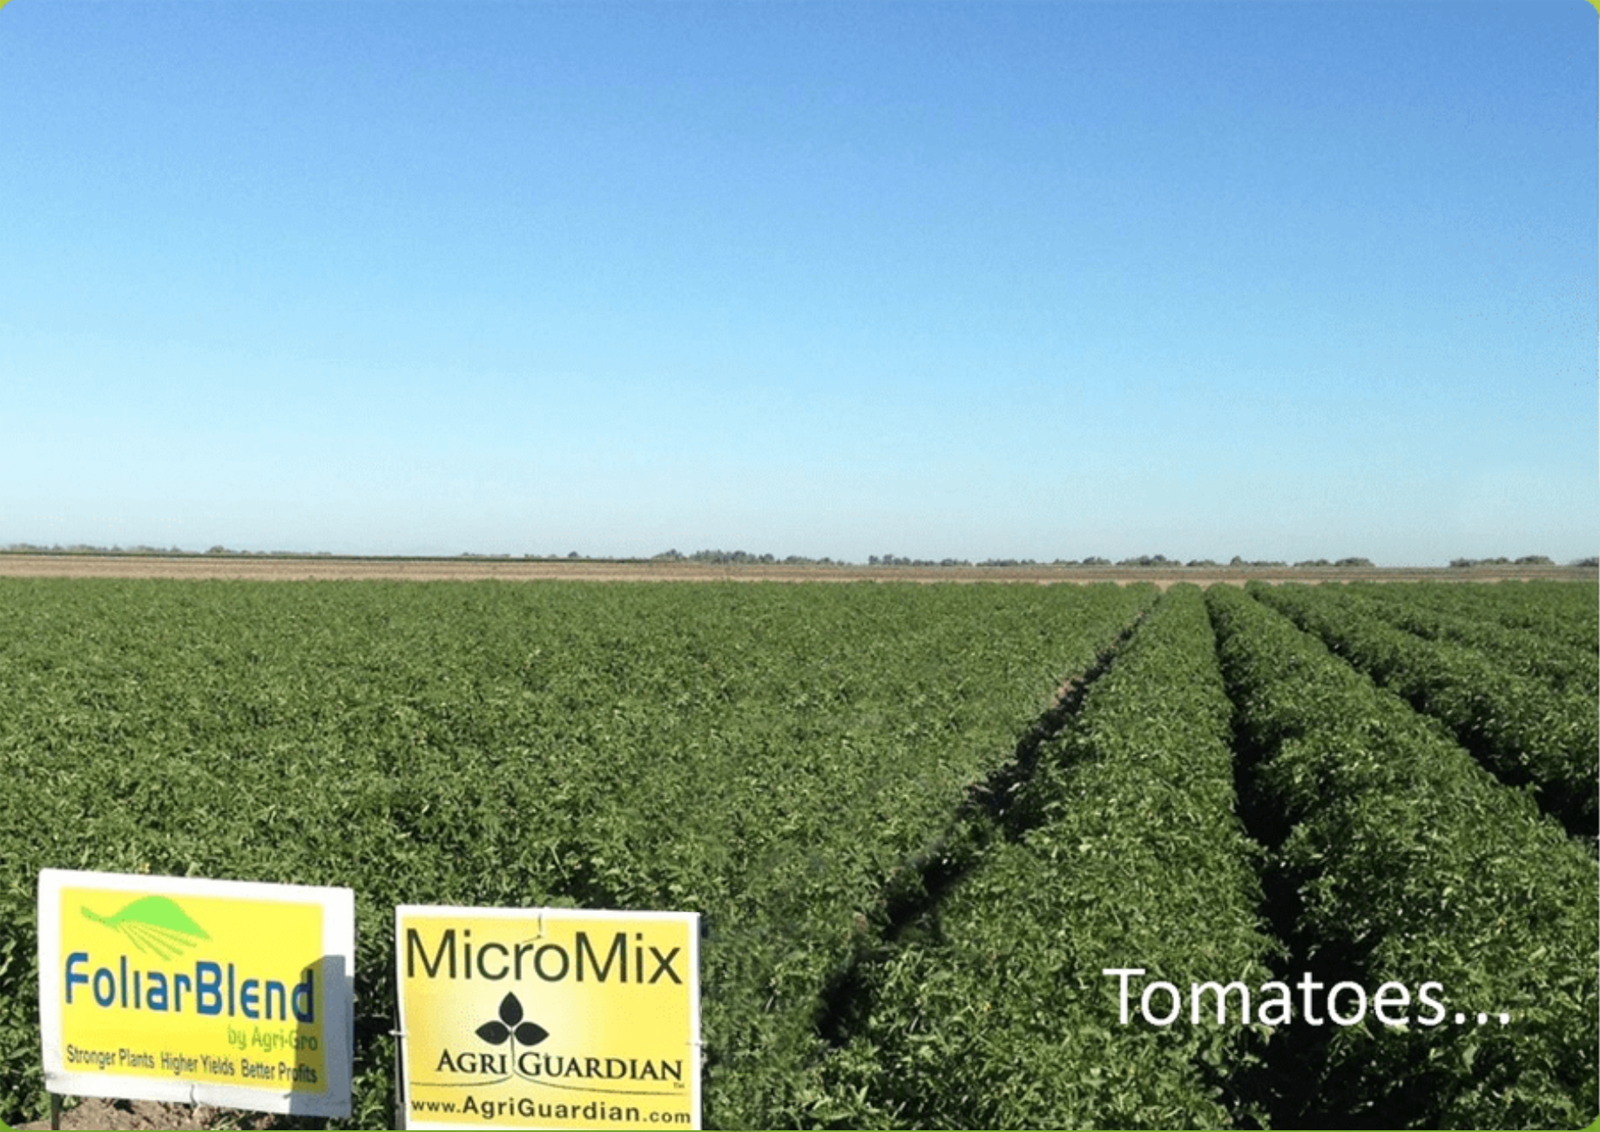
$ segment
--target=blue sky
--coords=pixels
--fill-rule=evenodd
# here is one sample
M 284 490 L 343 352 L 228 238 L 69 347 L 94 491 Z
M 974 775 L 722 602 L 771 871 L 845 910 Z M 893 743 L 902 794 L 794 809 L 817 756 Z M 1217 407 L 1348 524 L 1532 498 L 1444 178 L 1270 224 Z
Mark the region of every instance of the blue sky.
M 494 553 L 629 556 L 713 548 L 863 561 L 872 553 L 925 558 L 1370 558 L 1385 565 L 1441 565 L 1458 556 L 1547 554 L 1561 561 L 1600 552 L 1597 394 L 1597 20 L 1589 3 L 944 2 L 905 0 L 723 3 L 12 0 L 0 21 L 0 542 L 400 554 Z

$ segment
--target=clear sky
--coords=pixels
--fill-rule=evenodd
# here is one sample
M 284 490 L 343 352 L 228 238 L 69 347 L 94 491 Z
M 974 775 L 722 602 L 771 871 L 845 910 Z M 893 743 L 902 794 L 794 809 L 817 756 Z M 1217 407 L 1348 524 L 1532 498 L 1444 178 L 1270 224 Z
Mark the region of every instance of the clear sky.
M 859 0 L 736 3 L 11 0 L 0 16 L 0 542 L 384 553 L 636 556 L 708 548 L 865 561 L 871 553 L 923 558 L 1368 558 L 1387 565 L 1442 565 L 1454 557 L 1548 554 L 1560 562 L 1600 552 L 1597 392 L 1597 14 L 1585 1 L 1284 3 Z

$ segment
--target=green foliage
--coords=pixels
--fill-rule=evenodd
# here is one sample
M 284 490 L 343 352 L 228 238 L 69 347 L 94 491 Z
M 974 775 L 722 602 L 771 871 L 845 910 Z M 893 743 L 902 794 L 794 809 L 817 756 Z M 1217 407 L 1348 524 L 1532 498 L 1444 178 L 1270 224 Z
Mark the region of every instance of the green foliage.
M 1600 643 L 1591 637 L 1583 646 L 1569 642 L 1572 629 L 1582 630 L 1581 621 L 1568 624 L 1568 632 L 1550 634 L 1514 628 L 1507 624 L 1465 611 L 1416 600 L 1425 587 L 1387 584 L 1352 587 L 1346 592 L 1355 600 L 1353 607 L 1406 631 L 1429 639 L 1457 642 L 1482 654 L 1487 662 L 1518 676 L 1545 683 L 1556 695 L 1573 688 L 1591 702 L 1600 694 Z M 1592 591 L 1594 587 L 1573 587 Z
M 1243 736 L 1263 758 L 1254 776 L 1265 803 L 1293 821 L 1272 866 L 1300 903 L 1292 944 L 1324 972 L 1374 987 L 1393 980 L 1413 989 L 1436 980 L 1450 1012 L 1464 1013 L 1466 1023 L 1391 1028 L 1375 1021 L 1331 1035 L 1316 1103 L 1345 1122 L 1382 1120 L 1385 1127 L 1577 1127 L 1593 1119 L 1597 1085 L 1595 1050 L 1596 971 L 1600 966 L 1594 862 L 1584 847 L 1539 814 L 1526 794 L 1498 784 L 1435 724 L 1349 667 L 1284 618 L 1237 591 L 1219 586 L 1206 595 L 1218 630 L 1223 667 L 1238 704 Z M 1510 1014 L 1510 1024 L 1475 1025 L 1476 1013 Z
M 1490 628 L 1499 627 L 1516 631 L 1525 640 L 1569 649 L 1586 657 L 1592 666 L 1600 646 L 1600 583 L 1540 581 L 1510 581 L 1489 585 L 1423 583 L 1370 587 L 1373 596 L 1392 596 L 1405 606 L 1425 608 Z M 1369 594 L 1367 586 L 1359 592 Z
M 1371 613 L 1369 605 L 1335 587 L 1265 586 L 1256 583 L 1250 590 L 1262 601 L 1289 615 L 1301 628 L 1319 635 L 1328 647 L 1420 710 L 1439 719 L 1502 780 L 1515 787 L 1531 782 L 1543 807 L 1575 834 L 1592 842 L 1596 835 L 1600 784 L 1597 780 L 1597 754 L 1600 750 L 1600 720 L 1593 692 L 1579 685 L 1558 690 L 1542 678 L 1517 674 L 1471 646 L 1447 639 L 1424 639 Z
M 0 588 L 0 1085 L 0 1115 L 22 1120 L 41 1115 L 34 884 L 43 866 L 352 886 L 357 904 L 355 1127 L 387 1127 L 393 1116 L 393 905 L 402 903 L 688 909 L 702 913 L 706 1121 L 721 1127 L 1220 1127 L 1270 1119 L 1260 1081 L 1302 1075 L 1324 1113 L 1371 1125 L 1575 1127 L 1595 1115 L 1595 861 L 1519 792 L 1497 783 L 1456 747 L 1442 725 L 1387 694 L 1259 602 L 1223 586 L 1204 599 L 1223 638 L 1222 669 L 1197 591 L 985 585 L 211 583 L 14 580 Z M 1282 1060 L 1284 1034 L 1213 1025 L 1120 1025 L 1112 967 L 1139 966 L 1176 985 L 1237 978 L 1254 987 L 1284 962 L 1260 915 L 1287 891 L 1294 955 L 1365 982 L 1442 980 L 1452 1007 L 1510 1011 L 1510 1026 L 1343 1030 L 1303 1065 Z M 1483 732 L 1539 711 L 1555 680 L 1510 664 L 1537 651 L 1523 637 L 1582 633 L 1584 595 L 1531 583 L 1418 594 L 1443 619 L 1493 621 L 1504 635 L 1424 640 L 1375 615 L 1375 597 L 1330 616 L 1500 665 Z M 1059 735 L 1035 746 L 1059 688 L 1138 622 Z M 158 904 L 90 909 L 160 947 L 181 946 L 189 929 Z M 1231 742 L 1246 749 L 1255 815 L 1280 835 L 1265 852 L 1242 833 Z
M 1223 690 L 1198 589 L 1185 585 L 1169 593 L 1091 689 L 1080 716 L 1044 750 L 1019 806 L 1031 828 L 994 842 L 908 946 L 888 949 L 869 968 L 875 1007 L 838 1063 L 840 1086 L 874 1099 L 877 1120 L 904 1127 L 1227 1127 L 1259 1117 L 1216 1085 L 1254 1061 L 1257 1036 L 1242 1028 L 1181 1022 L 1167 1029 L 1120 1021 L 1117 980 L 1102 971 L 1136 965 L 1172 982 L 1242 979 L 1253 984 L 1272 977 L 1266 963 L 1275 946 L 1261 928 L 1251 848 L 1233 812 L 1232 758 L 1227 741 L 1231 708 Z
M 293 584 L 5 580 L 0 589 L 0 919 L 0 1113 L 21 1120 L 41 1114 L 33 918 L 36 875 L 43 866 L 349 886 L 357 895 L 356 1124 L 384 1128 L 392 1118 L 392 908 L 396 903 L 682 909 L 702 912 L 707 1119 L 720 1125 L 777 1126 L 805 1121 L 822 1096 L 815 1082 L 819 996 L 885 914 L 882 895 L 945 831 L 964 793 L 1007 760 L 1064 675 L 1083 668 L 1155 595 L 1148 588 L 877 585 Z

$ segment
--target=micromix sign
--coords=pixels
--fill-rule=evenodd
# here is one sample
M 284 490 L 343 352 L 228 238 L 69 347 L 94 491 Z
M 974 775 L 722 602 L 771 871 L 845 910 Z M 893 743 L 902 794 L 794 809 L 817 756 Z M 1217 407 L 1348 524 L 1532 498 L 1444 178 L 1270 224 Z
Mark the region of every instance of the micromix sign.
M 46 1086 L 50 1093 L 212 1104 L 271 1112 L 340 1117 L 350 1114 L 354 908 L 350 889 L 48 870 L 40 872 L 38 910 L 41 1032 Z
M 611 1128 L 700 1126 L 698 917 L 691 913 L 414 907 L 397 908 L 396 935 L 404 1110 L 409 1128 Z

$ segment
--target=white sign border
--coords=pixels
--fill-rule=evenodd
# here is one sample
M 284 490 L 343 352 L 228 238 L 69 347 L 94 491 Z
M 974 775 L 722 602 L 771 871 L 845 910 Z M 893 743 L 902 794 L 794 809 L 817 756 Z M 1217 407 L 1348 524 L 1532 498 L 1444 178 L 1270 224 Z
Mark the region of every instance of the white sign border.
M 354 947 L 354 891 L 350 888 L 53 869 L 45 868 L 39 873 L 37 922 L 39 947 L 40 1025 L 46 1090 L 53 1094 L 209 1105 L 283 1114 L 344 1118 L 351 1114 L 353 1039 Z M 326 958 L 344 959 L 344 971 L 333 972 L 324 997 L 324 1064 L 328 1075 L 327 1089 L 320 1095 L 273 1088 L 106 1075 L 67 1069 L 62 1058 L 60 893 L 67 886 L 162 895 L 207 897 L 319 905 L 323 912 L 322 954 Z
M 395 907 L 395 985 L 398 1033 L 396 1085 L 399 1097 L 397 1129 L 446 1130 L 462 1128 L 461 1123 L 416 1122 L 409 1111 L 410 1083 L 405 1047 L 407 1031 L 403 970 L 404 926 L 405 919 L 444 919 L 469 917 L 529 921 L 588 919 L 630 921 L 653 920 L 688 924 L 689 954 L 688 968 L 692 975 L 690 1002 L 691 1118 L 690 1129 L 703 1128 L 702 1099 L 702 1056 L 703 1036 L 701 1018 L 700 961 L 700 913 L 687 911 L 591 909 L 567 907 L 495 908 L 434 905 L 403 905 Z

